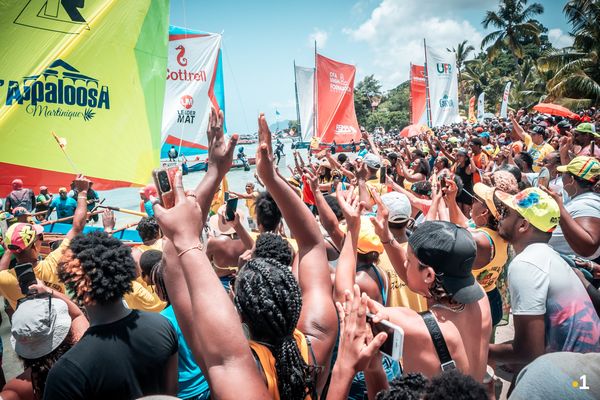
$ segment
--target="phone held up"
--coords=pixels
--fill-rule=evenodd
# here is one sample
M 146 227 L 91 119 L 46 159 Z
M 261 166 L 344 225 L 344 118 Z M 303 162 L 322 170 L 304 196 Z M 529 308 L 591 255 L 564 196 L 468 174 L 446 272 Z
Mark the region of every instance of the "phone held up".
M 27 295 L 31 294 L 29 287 L 37 283 L 36 277 L 31 263 L 27 263 L 23 264 L 17 265 L 14 268 L 17 277 L 21 292 L 23 295 Z
M 235 213 L 237 209 L 238 201 L 238 197 L 232 195 L 227 192 L 225 194 L 226 205 L 225 216 L 226 221 L 233 221 L 235 218 Z
M 380 351 L 393 359 L 398 361 L 401 359 L 403 352 L 404 332 L 402 328 L 387 321 L 381 321 L 377 323 L 372 322 L 374 315 L 368 312 L 367 313 L 367 321 L 370 325 L 374 336 L 381 332 L 387 332 L 387 338 L 383 345 L 380 347 Z
M 380 173 L 379 182 L 380 184 L 384 184 L 386 183 L 386 179 L 387 169 L 385 166 L 381 166 L 380 169 Z
M 174 182 L 173 184 L 175 175 L 178 170 L 178 166 L 174 166 L 174 167 L 155 169 L 152 173 L 153 178 L 157 191 L 161 205 L 166 208 L 171 208 L 175 205 Z

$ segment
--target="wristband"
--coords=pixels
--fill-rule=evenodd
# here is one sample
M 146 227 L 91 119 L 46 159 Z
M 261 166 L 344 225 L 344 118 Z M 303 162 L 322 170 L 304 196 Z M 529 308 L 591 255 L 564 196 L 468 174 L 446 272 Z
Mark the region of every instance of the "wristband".
M 204 246 L 203 244 L 199 242 L 198 244 L 182 251 L 178 254 L 178 257 L 180 257 L 187 253 L 188 252 L 195 249 L 202 251 L 204 250 Z
M 77 199 L 83 199 L 87 200 L 87 197 L 85 196 L 78 196 Z
M 384 245 L 391 244 L 395 239 L 393 236 L 390 240 L 386 241 L 382 241 L 380 242 Z

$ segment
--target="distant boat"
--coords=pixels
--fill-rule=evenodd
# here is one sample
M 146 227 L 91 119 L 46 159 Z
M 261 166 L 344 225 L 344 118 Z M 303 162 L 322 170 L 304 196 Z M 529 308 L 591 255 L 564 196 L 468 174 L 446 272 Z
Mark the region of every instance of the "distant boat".
M 257 143 L 257 139 L 256 136 L 250 135 L 242 135 L 239 137 L 238 144 L 252 144 Z

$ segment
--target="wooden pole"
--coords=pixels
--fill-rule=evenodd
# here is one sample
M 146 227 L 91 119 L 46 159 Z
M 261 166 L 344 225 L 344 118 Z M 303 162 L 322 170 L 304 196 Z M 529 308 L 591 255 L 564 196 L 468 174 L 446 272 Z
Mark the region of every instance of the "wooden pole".
M 135 215 L 141 217 L 147 217 L 147 214 L 145 213 L 140 212 L 136 211 L 112 206 L 98 205 L 98 208 L 103 208 L 128 214 Z

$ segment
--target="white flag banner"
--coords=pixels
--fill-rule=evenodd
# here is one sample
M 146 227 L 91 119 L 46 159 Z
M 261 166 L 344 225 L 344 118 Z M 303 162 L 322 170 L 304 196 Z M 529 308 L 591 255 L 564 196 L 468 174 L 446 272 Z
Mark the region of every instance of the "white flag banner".
M 206 134 L 211 107 L 220 108 L 215 95 L 215 83 L 222 79 L 219 73 L 219 54 L 221 42 L 221 35 L 212 33 L 192 34 L 170 34 L 168 49 L 168 64 L 162 124 L 162 141 L 161 158 L 165 157 L 169 148 L 173 146 L 185 155 L 196 155 L 207 151 L 208 138 Z
M 455 54 L 444 51 L 440 53 L 426 45 L 426 70 L 429 93 L 429 99 L 431 120 L 430 121 L 431 127 L 446 125 L 460 121 L 458 109 L 458 81 Z
M 297 88 L 297 100 L 299 105 L 301 136 L 301 141 L 308 142 L 314 135 L 314 85 L 315 69 L 306 67 L 295 66 L 295 76 Z
M 485 113 L 485 92 L 483 92 L 479 95 L 477 103 L 477 119 L 479 122 L 483 122 Z
M 507 117 L 507 113 L 509 97 L 510 90 L 511 86 L 511 82 L 509 81 L 506 85 L 504 91 L 503 96 L 500 113 L 500 117 L 506 119 Z

